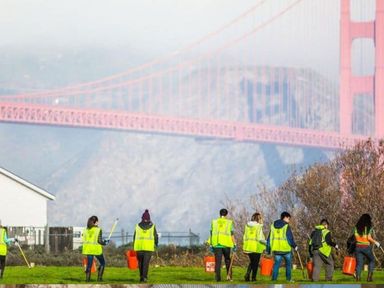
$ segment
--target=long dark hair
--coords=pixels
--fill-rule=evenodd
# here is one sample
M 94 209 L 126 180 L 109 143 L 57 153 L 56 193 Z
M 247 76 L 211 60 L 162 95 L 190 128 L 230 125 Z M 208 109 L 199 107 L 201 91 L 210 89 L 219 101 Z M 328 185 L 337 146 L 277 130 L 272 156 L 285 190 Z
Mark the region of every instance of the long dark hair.
M 358 221 L 355 227 L 356 227 L 357 231 L 359 235 L 363 235 L 365 231 L 369 232 L 371 230 L 372 224 L 372 220 L 370 215 L 368 214 L 363 214 Z
M 95 223 L 98 222 L 98 217 L 96 216 L 92 216 L 88 219 L 87 224 L 87 228 L 89 229 L 95 226 Z

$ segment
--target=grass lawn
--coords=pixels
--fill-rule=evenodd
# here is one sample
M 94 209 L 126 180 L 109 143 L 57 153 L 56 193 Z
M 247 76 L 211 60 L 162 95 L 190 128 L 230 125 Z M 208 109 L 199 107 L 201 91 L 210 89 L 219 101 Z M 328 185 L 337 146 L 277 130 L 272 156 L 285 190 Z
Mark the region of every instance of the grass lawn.
M 48 267 L 39 266 L 29 269 L 26 267 L 12 267 L 8 266 L 5 271 L 4 278 L 0 280 L 0 284 L 57 284 L 84 283 L 85 275 L 81 267 L 60 267 L 46 266 Z M 205 273 L 202 267 L 150 267 L 149 280 L 149 284 L 206 284 L 215 283 L 213 273 Z M 104 274 L 104 283 L 127 284 L 135 284 L 139 282 L 138 270 L 132 271 L 125 268 L 107 267 Z M 224 273 L 222 275 L 222 284 L 246 284 L 243 278 L 246 269 L 239 267 L 234 267 L 233 274 L 234 282 L 227 282 Z M 357 284 L 351 276 L 343 275 L 339 269 L 335 272 L 333 284 L 345 283 Z M 293 279 L 297 284 L 306 283 L 312 283 L 307 280 L 303 280 L 301 270 L 293 270 Z M 384 271 L 375 271 L 374 276 L 375 283 L 384 283 Z M 258 276 L 257 284 L 273 284 L 268 277 Z M 285 268 L 280 268 L 280 279 L 275 283 L 286 283 L 285 278 Z M 97 276 L 94 272 L 91 279 L 94 284 L 96 281 Z M 367 272 L 363 272 L 362 279 L 366 279 Z

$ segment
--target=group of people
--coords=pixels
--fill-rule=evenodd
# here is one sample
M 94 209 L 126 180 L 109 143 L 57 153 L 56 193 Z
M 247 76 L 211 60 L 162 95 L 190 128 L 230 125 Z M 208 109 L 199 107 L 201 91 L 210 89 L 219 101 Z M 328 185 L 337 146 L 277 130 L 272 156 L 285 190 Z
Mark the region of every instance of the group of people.
M 272 272 L 272 281 L 277 280 L 281 263 L 284 258 L 286 270 L 286 280 L 292 283 L 292 275 L 291 271 L 292 263 L 293 251 L 298 251 L 298 247 L 295 242 L 293 234 L 289 224 L 292 216 L 287 212 L 283 212 L 278 220 L 274 221 L 270 228 L 267 240 L 263 232 L 263 219 L 261 213 L 254 213 L 249 222 L 245 225 L 243 239 L 243 252 L 247 254 L 249 258 L 249 262 L 244 279 L 246 281 L 256 281 L 257 272 L 261 257 L 264 252 L 269 255 L 273 255 L 274 262 Z M 221 209 L 219 213 L 220 217 L 212 221 L 210 235 L 208 242 L 215 257 L 215 277 L 216 281 L 221 281 L 221 265 L 222 257 L 224 256 L 227 275 L 227 280 L 232 280 L 231 250 L 236 253 L 237 247 L 234 235 L 234 228 L 233 221 L 227 218 L 228 213 L 227 209 Z M 328 219 L 322 219 L 312 232 L 308 242 L 309 255 L 312 259 L 313 264 L 312 281 L 319 281 L 321 268 L 325 264 L 325 281 L 332 281 L 334 270 L 334 261 L 331 253 L 332 248 L 339 249 L 339 247 L 332 239 Z M 354 252 L 356 259 L 356 270 L 354 276 L 357 281 L 361 281 L 361 274 L 365 257 L 369 261 L 367 282 L 372 282 L 375 262 L 372 250 L 372 244 L 379 248 L 381 244 L 372 237 L 373 232 L 371 215 L 367 214 L 363 214 L 353 229 L 353 234 L 355 241 L 355 247 Z
M 274 261 L 272 272 L 272 281 L 277 280 L 281 263 L 284 258 L 286 270 L 286 281 L 293 281 L 291 272 L 293 251 L 298 251 L 290 225 L 291 215 L 287 212 L 283 212 L 278 220 L 274 221 L 266 239 L 263 230 L 263 219 L 261 213 L 254 213 L 249 222 L 245 225 L 243 239 L 243 252 L 249 256 L 249 264 L 244 277 L 245 281 L 256 281 L 257 273 L 260 260 L 263 253 L 273 255 Z M 228 214 L 228 209 L 220 209 L 219 218 L 212 220 L 210 234 L 208 242 L 215 257 L 215 281 L 221 281 L 221 265 L 223 256 L 227 274 L 227 280 L 232 280 L 232 270 L 233 252 L 237 252 L 237 245 L 234 233 L 234 225 L 232 220 L 227 218 Z M 331 252 L 332 248 L 339 249 L 338 245 L 332 240 L 327 219 L 322 219 L 311 234 L 308 244 L 309 252 L 313 262 L 313 268 L 312 281 L 319 281 L 321 266 L 325 264 L 325 280 L 332 281 L 334 269 L 334 263 Z M 140 282 L 147 282 L 150 259 L 158 244 L 158 236 L 155 225 L 151 221 L 149 211 L 145 209 L 140 222 L 136 225 L 133 240 L 133 247 L 137 254 L 140 277 Z M 355 276 L 357 281 L 361 281 L 361 274 L 365 257 L 369 261 L 367 281 L 373 281 L 373 273 L 375 261 L 372 249 L 372 244 L 380 248 L 380 243 L 373 238 L 372 220 L 369 214 L 363 214 L 353 229 L 355 245 L 354 251 L 357 262 Z M 109 239 L 103 239 L 102 232 L 98 225 L 98 216 L 91 216 L 87 222 L 87 226 L 83 232 L 82 254 L 86 257 L 87 261 L 85 272 L 87 282 L 91 281 L 91 269 L 95 257 L 99 263 L 98 267 L 97 280 L 102 282 L 105 265 L 105 260 L 103 254 L 103 247 L 109 243 Z M 6 229 L 0 225 L 0 279 L 3 276 L 8 243 L 17 241 L 17 239 L 7 237 Z

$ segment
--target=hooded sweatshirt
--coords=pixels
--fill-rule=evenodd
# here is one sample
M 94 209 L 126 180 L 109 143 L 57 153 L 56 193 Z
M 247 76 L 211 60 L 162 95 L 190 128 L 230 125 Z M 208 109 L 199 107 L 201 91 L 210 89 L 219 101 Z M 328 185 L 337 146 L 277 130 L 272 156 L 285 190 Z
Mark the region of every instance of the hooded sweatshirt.
M 274 222 L 274 228 L 278 229 L 282 228 L 286 225 L 288 225 L 286 233 L 287 240 L 289 244 L 292 248 L 295 248 L 297 246 L 294 240 L 294 239 L 291 228 L 290 227 L 285 221 L 279 219 Z M 270 237 L 271 231 L 268 236 L 267 243 L 267 248 L 266 250 L 269 255 L 271 252 Z M 287 254 L 287 252 L 281 251 L 274 251 L 275 254 Z

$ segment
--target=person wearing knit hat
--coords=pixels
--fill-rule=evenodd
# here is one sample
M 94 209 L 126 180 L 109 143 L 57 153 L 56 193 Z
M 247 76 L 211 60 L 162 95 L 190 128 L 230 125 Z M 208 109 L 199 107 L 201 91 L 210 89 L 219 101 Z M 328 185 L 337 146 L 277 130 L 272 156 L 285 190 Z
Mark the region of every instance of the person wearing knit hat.
M 148 276 L 149 266 L 150 260 L 155 249 L 158 245 L 158 236 L 155 225 L 151 221 L 150 214 L 147 208 L 142 215 L 142 221 L 136 225 L 134 234 L 133 239 L 133 245 L 136 252 L 139 266 L 140 278 L 140 282 L 147 282 Z

